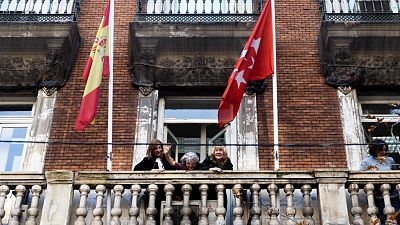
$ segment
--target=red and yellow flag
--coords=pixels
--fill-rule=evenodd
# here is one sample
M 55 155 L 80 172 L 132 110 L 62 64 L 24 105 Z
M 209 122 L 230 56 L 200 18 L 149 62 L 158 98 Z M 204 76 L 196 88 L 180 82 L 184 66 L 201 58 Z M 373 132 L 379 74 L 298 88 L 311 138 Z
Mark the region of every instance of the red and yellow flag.
M 108 48 L 109 26 L 108 27 L 110 8 L 110 1 L 108 1 L 107 7 L 105 11 L 100 25 L 93 45 L 90 54 L 86 67 L 83 74 L 83 79 L 86 83 L 86 84 L 80 108 L 76 122 L 75 127 L 75 131 L 81 131 L 89 125 L 94 123 L 95 116 L 97 112 L 101 81 L 103 76 L 108 77 L 109 75 L 109 52 Z

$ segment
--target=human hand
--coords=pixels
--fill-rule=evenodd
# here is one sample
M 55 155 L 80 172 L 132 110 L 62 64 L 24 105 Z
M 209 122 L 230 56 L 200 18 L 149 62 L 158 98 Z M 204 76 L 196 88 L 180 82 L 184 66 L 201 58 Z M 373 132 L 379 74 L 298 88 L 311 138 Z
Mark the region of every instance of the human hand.
M 380 170 L 375 166 L 368 166 L 367 169 L 369 171 L 375 171 Z
M 213 171 L 219 173 L 223 173 L 223 170 L 221 168 L 217 167 L 213 167 L 213 168 L 208 169 L 211 171 Z
M 172 147 L 172 145 L 171 144 L 167 144 L 163 146 L 163 152 L 164 154 L 168 154 Z

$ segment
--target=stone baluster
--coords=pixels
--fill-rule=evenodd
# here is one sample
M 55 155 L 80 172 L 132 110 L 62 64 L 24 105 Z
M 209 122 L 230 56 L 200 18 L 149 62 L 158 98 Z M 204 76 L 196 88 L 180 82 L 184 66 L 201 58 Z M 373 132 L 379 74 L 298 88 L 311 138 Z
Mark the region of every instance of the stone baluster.
M 342 13 L 343 13 L 342 1 L 340 0 L 338 0 L 339 8 L 340 9 L 339 12 Z
M 15 192 L 16 198 L 13 208 L 10 211 L 10 213 L 11 217 L 9 221 L 9 225 L 19 225 L 19 219 L 22 213 L 21 209 L 21 205 L 22 199 L 24 195 L 26 190 L 25 186 L 21 185 L 19 185 L 15 188 Z
M 156 12 L 156 6 L 157 0 L 153 0 L 153 4 L 154 2 L 153 7 L 153 12 L 151 13 L 155 14 Z
M 103 196 L 106 190 L 106 187 L 103 185 L 97 185 L 95 190 L 96 192 L 97 197 L 96 198 L 96 205 L 94 211 L 93 209 L 93 214 L 94 218 L 91 224 L 92 225 L 103 225 L 102 218 L 104 214 L 104 210 L 102 206 L 103 204 Z
M 157 213 L 157 210 L 155 206 L 156 194 L 158 190 L 158 186 L 154 184 L 150 184 L 148 187 L 149 196 L 149 200 L 148 207 L 146 210 L 147 218 L 145 224 L 146 225 L 156 225 L 156 222 L 155 217 Z
M 170 7 L 169 11 L 169 14 L 173 14 L 172 13 L 173 4 L 172 6 L 173 0 L 170 0 L 169 9 Z
M 42 190 L 41 186 L 37 185 L 33 185 L 31 190 L 32 194 L 31 201 L 31 205 L 27 212 L 28 214 L 28 218 L 25 224 L 26 225 L 36 225 L 36 219 L 39 213 L 38 204 L 40 195 Z
M 278 219 L 279 211 L 278 212 L 277 201 L 277 195 L 278 187 L 274 184 L 269 184 L 267 190 L 268 191 L 271 203 L 271 208 L 267 211 L 269 212 L 270 220 L 269 225 L 279 225 L 280 223 Z
M 261 211 L 259 195 L 259 190 L 260 192 L 261 188 L 259 184 L 252 184 L 250 190 L 251 188 L 252 196 L 252 207 L 250 211 L 251 219 L 251 225 L 261 225 L 261 221 L 260 219 L 262 211 L 261 213 Z
M 294 208 L 293 199 L 293 195 L 294 189 L 293 185 L 289 184 L 286 184 L 284 188 L 284 192 L 286 193 L 287 204 L 286 213 L 288 218 L 286 222 L 286 225 L 296 225 L 297 223 L 295 217 L 296 213 L 296 209 Z
M 353 183 L 352 185 L 351 183 L 348 189 L 348 190 L 351 195 L 352 206 L 351 211 L 351 212 L 353 216 L 353 225 L 364 225 L 364 223 L 361 217 L 362 212 L 362 208 L 359 206 L 358 195 L 359 189 L 358 185 Z
M 371 223 L 374 223 L 375 221 L 379 221 L 379 218 L 377 217 L 378 209 L 375 205 L 374 194 L 373 192 L 374 190 L 375 189 L 373 184 L 371 183 L 369 183 L 364 186 L 364 192 L 366 193 L 367 197 L 368 207 L 367 212 L 369 216 Z
M 390 191 L 391 189 L 390 184 L 382 184 L 380 187 L 380 189 L 382 193 L 383 198 L 385 207 L 384 206 L 383 213 L 386 217 L 387 218 L 392 214 L 396 211 L 395 210 L 394 207 L 392 207 L 390 199 Z
M 129 210 L 129 220 L 128 225 L 138 225 L 139 223 L 137 219 L 137 218 L 139 214 L 139 209 L 137 205 L 138 201 L 138 196 L 141 190 L 141 189 L 140 185 L 132 185 L 131 188 L 132 198 L 131 207 Z
M 311 196 L 310 194 L 312 189 L 310 185 L 306 184 L 301 187 L 301 192 L 303 193 L 303 197 L 304 205 L 302 211 L 303 215 L 305 218 L 303 222 L 305 224 L 311 225 L 315 225 L 315 223 L 312 217 L 314 212 L 313 208 L 311 206 Z
M 182 13 L 180 12 L 181 4 L 181 0 L 178 0 L 178 9 L 177 14 L 178 14 Z
M 199 225 L 208 225 L 208 218 L 209 210 L 207 204 L 207 199 L 208 185 L 204 184 L 199 187 L 199 188 L 201 195 L 201 207 L 199 211 L 200 217 L 198 224 Z
M 121 198 L 124 191 L 124 187 L 121 185 L 115 185 L 113 189 L 114 193 L 114 205 L 111 211 L 111 218 L 110 225 L 119 225 L 121 224 L 120 220 L 121 214 L 122 216 L 121 202 Z
M 326 12 L 330 13 L 335 13 L 334 8 L 333 0 L 327 0 L 327 2 L 329 2 L 330 7 L 332 11 L 330 12 L 326 9 Z
M 86 204 L 87 198 L 90 191 L 90 187 L 89 186 L 84 184 L 85 185 L 81 185 L 79 190 L 80 192 L 80 197 L 79 206 L 76 210 L 77 219 L 76 220 L 74 224 L 75 225 L 86 225 L 86 223 L 85 219 L 87 215 L 88 210 L 87 212 Z
M 182 219 L 180 223 L 182 225 L 191 225 L 190 216 L 192 211 L 189 204 L 190 197 L 190 193 L 192 190 L 192 189 L 191 185 L 187 184 L 186 184 L 182 186 L 181 190 L 183 193 L 183 206 L 180 212 L 182 216 Z
M 8 195 L 10 190 L 8 186 L 4 185 L 1 185 L 0 188 L 0 225 L 3 225 L 2 222 L 3 217 L 5 216 L 5 212 L 4 207 L 7 196 Z
M 217 207 L 215 211 L 217 218 L 215 222 L 215 225 L 224 225 L 226 224 L 225 220 L 225 216 L 226 210 L 224 206 L 224 200 L 225 190 L 225 186 L 221 184 L 220 184 L 216 186 L 217 196 Z
M 202 13 L 205 14 L 205 2 L 207 1 L 203 0 L 202 0 L 203 2 L 203 8 Z
M 166 196 L 166 201 L 165 206 L 163 211 L 164 215 L 163 225 L 173 225 L 172 214 L 173 214 L 172 201 L 172 196 L 175 189 L 173 185 L 172 184 L 168 184 L 166 185 L 165 185 L 164 189 Z
M 242 219 L 244 211 L 242 205 L 242 195 L 241 195 L 243 188 L 241 184 L 235 184 L 232 190 L 233 194 L 234 194 L 235 206 L 233 210 L 233 214 L 234 218 L 233 225 L 244 225 L 243 218 Z

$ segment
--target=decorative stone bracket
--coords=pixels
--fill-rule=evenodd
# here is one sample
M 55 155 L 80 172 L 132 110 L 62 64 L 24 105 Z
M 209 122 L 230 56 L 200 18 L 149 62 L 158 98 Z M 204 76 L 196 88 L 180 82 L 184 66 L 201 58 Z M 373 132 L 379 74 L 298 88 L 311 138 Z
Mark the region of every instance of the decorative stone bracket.
M 75 59 L 81 40 L 76 23 L 72 23 L 59 24 L 55 25 L 49 24 L 39 24 L 34 25 L 26 24 L 22 25 L 10 24 L 4 24 L 0 26 L 0 31 L 4 33 L 0 37 L 0 50 L 2 54 L 0 58 L 0 89 L 5 90 L 32 90 L 44 88 L 45 90 L 53 90 L 63 87 L 69 79 L 70 71 L 74 63 Z M 23 33 L 32 30 L 29 38 Z M 52 91 L 47 91 L 50 95 Z
M 129 68 L 134 86 L 139 88 L 144 95 L 147 95 L 154 89 L 170 91 L 188 91 L 193 93 L 193 91 L 215 91 L 222 92 L 225 88 L 229 77 L 233 70 L 236 60 L 239 56 L 251 30 L 251 24 L 245 23 L 211 23 L 199 25 L 195 23 L 175 24 L 167 23 L 163 24 L 157 23 L 151 25 L 138 22 L 131 23 L 129 46 Z M 261 92 L 265 90 L 265 81 L 250 81 L 245 91 L 249 94 Z
M 397 89 L 400 85 L 400 50 L 396 43 L 398 43 L 400 35 L 400 26 L 396 24 L 381 24 L 378 26 L 374 24 L 360 23 L 349 26 L 344 23 L 335 23 L 323 22 L 321 28 L 319 35 L 319 51 L 323 73 L 326 83 L 334 87 L 344 87 L 380 90 Z

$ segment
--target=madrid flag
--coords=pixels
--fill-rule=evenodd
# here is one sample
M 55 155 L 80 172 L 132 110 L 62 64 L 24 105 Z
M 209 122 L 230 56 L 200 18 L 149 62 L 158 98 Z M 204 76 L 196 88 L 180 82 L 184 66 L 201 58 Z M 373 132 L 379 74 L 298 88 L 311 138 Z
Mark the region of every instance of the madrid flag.
M 100 25 L 93 45 L 90 54 L 86 67 L 83 74 L 83 79 L 86 83 L 84 92 L 77 119 L 75 125 L 75 131 L 81 131 L 85 128 L 91 123 L 94 123 L 95 116 L 97 112 L 101 81 L 103 76 L 109 76 L 109 54 L 108 47 L 109 25 L 108 27 L 110 8 L 110 1 L 108 1 L 107 7 L 105 11 Z
M 271 0 L 267 0 L 262 12 L 239 58 L 236 63 L 234 69 L 229 78 L 227 87 L 223 95 L 219 106 L 218 115 L 219 125 L 221 128 L 226 124 L 232 121 L 236 116 L 239 109 L 241 100 L 245 90 L 247 82 L 251 80 L 261 80 L 272 74 L 274 69 L 273 33 L 273 24 Z

